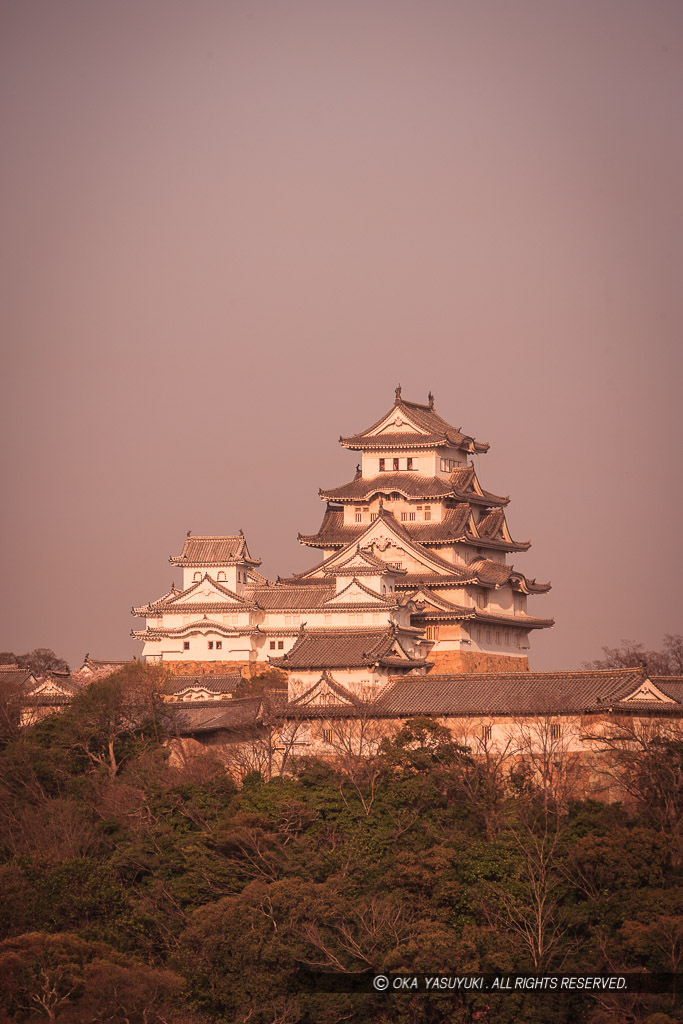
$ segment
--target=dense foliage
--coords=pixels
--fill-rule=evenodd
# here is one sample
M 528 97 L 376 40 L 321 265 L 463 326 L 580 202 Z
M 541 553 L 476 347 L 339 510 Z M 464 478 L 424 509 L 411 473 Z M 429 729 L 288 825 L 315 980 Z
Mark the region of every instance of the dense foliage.
M 681 961 L 683 902 L 679 885 L 680 848 L 660 788 L 649 784 L 630 806 L 556 799 L 521 771 L 503 786 L 495 763 L 484 763 L 429 720 L 413 720 L 380 750 L 369 772 L 302 759 L 292 776 L 265 781 L 254 772 L 238 788 L 208 754 L 172 766 L 163 738 L 167 723 L 137 667 L 138 677 L 120 673 L 90 687 L 66 713 L 48 718 L 8 744 L 0 755 L 0 1019 L 11 1022 L 204 1024 L 209 1021 L 257 1024 L 331 1024 L 335 1022 L 564 1022 L 669 1024 L 682 1019 L 672 996 L 480 992 L 404 995 L 328 992 L 314 981 L 319 972 L 352 976 L 387 971 L 425 972 L 674 971 Z M 681 765 L 681 749 L 668 745 L 664 760 Z

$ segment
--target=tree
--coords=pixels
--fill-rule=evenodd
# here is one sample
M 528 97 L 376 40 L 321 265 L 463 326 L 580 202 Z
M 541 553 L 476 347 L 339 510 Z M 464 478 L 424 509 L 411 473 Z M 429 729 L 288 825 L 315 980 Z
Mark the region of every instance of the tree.
M 51 649 L 43 648 L 38 648 L 23 655 L 17 655 L 12 652 L 0 652 L 0 664 L 16 664 L 20 667 L 31 671 L 36 677 L 44 676 L 50 672 L 63 672 L 67 673 L 70 671 L 68 663 L 63 659 L 57 656 Z
M 116 776 L 121 766 L 146 739 L 158 743 L 168 727 L 172 712 L 161 696 L 166 672 L 158 666 L 146 666 L 136 663 L 127 666 L 102 679 L 94 681 L 77 693 L 66 714 L 73 733 L 72 744 L 83 751 L 93 766 L 106 768 L 111 778 Z
M 91 1024 L 95 1020 L 118 1024 L 163 1024 L 164 1010 L 170 999 L 183 985 L 183 979 L 169 971 L 151 968 L 117 952 L 103 943 L 89 942 L 69 934 L 30 933 L 0 943 L 0 1005 L 7 1016 L 2 1018 L 10 1022 L 34 1021 L 38 1012 L 41 1019 L 79 1024 Z
M 608 779 L 617 795 L 625 795 L 658 827 L 680 837 L 683 829 L 683 725 L 678 719 L 664 720 L 641 719 L 629 717 L 596 721 L 587 737 L 600 755 L 595 769 Z
M 683 675 L 683 634 L 665 634 L 661 651 L 646 650 L 643 644 L 623 639 L 618 648 L 602 647 L 604 658 L 584 663 L 585 668 L 599 670 L 603 669 L 641 667 L 650 675 Z

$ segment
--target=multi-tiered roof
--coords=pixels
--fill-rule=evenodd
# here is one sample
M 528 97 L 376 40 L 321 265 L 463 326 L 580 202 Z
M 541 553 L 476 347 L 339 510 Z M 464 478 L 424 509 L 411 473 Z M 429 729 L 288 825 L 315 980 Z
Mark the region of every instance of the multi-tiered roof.
M 340 486 L 320 489 L 319 494 L 327 503 L 321 526 L 315 534 L 298 534 L 301 543 L 324 551 L 324 561 L 296 578 L 302 582 L 319 576 L 335 554 L 355 546 L 378 553 L 403 569 L 402 578 L 396 580 L 396 589 L 410 594 L 420 604 L 412 619 L 415 625 L 460 623 L 460 642 L 484 648 L 497 645 L 510 655 L 525 649 L 529 629 L 551 626 L 553 620 L 534 618 L 526 613 L 526 595 L 549 591 L 551 585 L 538 583 L 506 563 L 506 554 L 528 550 L 531 542 L 512 539 L 504 510 L 510 499 L 482 488 L 470 456 L 485 453 L 489 447 L 446 421 L 436 412 L 431 392 L 427 404 L 405 401 L 398 386 L 393 407 L 363 432 L 339 438 L 342 446 L 363 453 L 353 480 Z

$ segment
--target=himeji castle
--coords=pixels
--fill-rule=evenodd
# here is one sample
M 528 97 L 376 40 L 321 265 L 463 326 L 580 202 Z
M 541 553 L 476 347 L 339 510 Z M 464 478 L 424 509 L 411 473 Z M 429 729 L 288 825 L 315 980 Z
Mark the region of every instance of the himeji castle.
M 343 447 L 362 453 L 352 481 L 319 491 L 326 508 L 317 534 L 299 534 L 299 542 L 317 550 L 320 559 L 307 571 L 273 582 L 257 571 L 261 561 L 251 555 L 244 534 L 186 537 L 181 553 L 169 560 L 183 572 L 179 587 L 132 611 L 146 620 L 145 628 L 132 632 L 143 644 L 143 660 L 167 664 L 174 672 L 215 673 L 239 669 L 246 675 L 270 665 L 286 670 L 294 691 L 315 687 L 329 690 L 330 700 L 339 686 L 363 699 L 372 699 L 392 676 L 471 672 L 528 671 L 528 653 L 532 631 L 552 626 L 553 620 L 532 615 L 527 600 L 551 589 L 520 572 L 509 560 L 531 547 L 512 538 L 504 515 L 509 499 L 483 489 L 471 460 L 489 448 L 438 415 L 432 394 L 425 404 L 405 400 L 398 386 L 393 406 L 365 431 L 339 439 Z

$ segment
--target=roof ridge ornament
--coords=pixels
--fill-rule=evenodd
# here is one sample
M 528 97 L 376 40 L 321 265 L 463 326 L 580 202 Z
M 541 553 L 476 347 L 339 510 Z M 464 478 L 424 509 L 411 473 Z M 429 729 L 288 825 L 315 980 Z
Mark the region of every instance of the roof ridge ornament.
M 430 389 L 428 396 L 428 401 L 429 409 L 432 410 L 434 409 L 434 396 Z
M 395 390 L 395 404 L 398 404 L 401 400 L 401 391 L 402 391 L 400 383 L 399 383 Z

